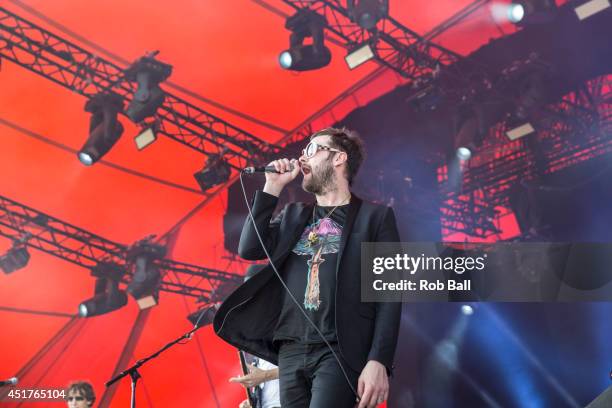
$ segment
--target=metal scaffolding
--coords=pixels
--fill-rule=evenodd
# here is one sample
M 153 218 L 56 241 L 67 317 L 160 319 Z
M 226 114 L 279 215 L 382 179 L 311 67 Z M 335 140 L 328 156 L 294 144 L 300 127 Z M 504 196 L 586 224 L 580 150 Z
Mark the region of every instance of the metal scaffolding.
M 284 0 L 282 1 L 297 10 L 308 8 L 325 17 L 327 24 L 327 30 L 340 40 L 343 47 L 350 51 L 363 44 L 369 44 L 374 54 L 375 60 L 411 80 L 428 79 L 436 75 L 440 68 L 451 65 L 462 57 L 459 54 L 433 43 L 406 27 L 389 15 L 379 21 L 375 29 L 369 30 L 364 29 L 352 21 L 349 12 L 341 0 Z
M 470 161 L 464 176 L 461 193 L 445 192 L 445 201 L 443 206 L 442 227 L 452 232 L 461 232 L 484 239 L 499 233 L 493 221 L 499 217 L 498 208 L 509 208 L 510 191 L 517 183 L 532 181 L 542 176 L 560 171 L 586 161 L 612 153 L 612 74 L 589 81 L 578 89 L 566 95 L 556 103 L 540 109 L 531 122 L 537 132 L 511 142 L 506 135 L 507 126 L 503 122 L 491 127 L 482 146 Z M 441 180 L 446 178 L 445 170 L 441 166 L 439 173 Z
M 96 94 L 113 92 L 121 96 L 128 102 L 132 100 L 135 91 L 134 85 L 125 78 L 124 69 L 40 27 L 0 7 L 0 57 L 9 60 L 70 90 L 89 98 Z M 249 165 L 259 164 L 269 155 L 277 151 L 277 147 L 165 91 L 165 102 L 157 111 L 156 116 L 159 121 L 158 132 L 205 155 L 219 155 L 235 169 L 239 170 Z
M 85 268 L 90 269 L 101 263 L 109 262 L 127 270 L 121 281 L 128 284 L 132 274 L 127 261 L 129 246 L 117 243 L 48 215 L 0 195 L 0 235 L 17 242 L 22 242 L 26 245 Z M 159 289 L 161 291 L 180 294 L 196 298 L 200 302 L 209 303 L 221 300 L 222 293 L 216 294 L 221 285 L 236 285 L 242 282 L 242 277 L 228 272 L 165 259 L 153 261 L 163 276 Z

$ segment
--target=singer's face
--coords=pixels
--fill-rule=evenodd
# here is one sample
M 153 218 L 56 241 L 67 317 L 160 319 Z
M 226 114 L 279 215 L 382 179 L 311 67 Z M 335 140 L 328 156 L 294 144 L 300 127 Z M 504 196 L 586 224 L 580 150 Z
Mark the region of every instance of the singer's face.
M 302 188 L 306 191 L 316 195 L 322 194 L 330 189 L 335 183 L 335 174 L 332 162 L 333 152 L 322 150 L 318 150 L 315 155 L 309 158 L 303 155 L 299 159 L 303 176 Z M 330 146 L 330 136 L 322 135 L 313 139 L 317 144 L 325 146 Z

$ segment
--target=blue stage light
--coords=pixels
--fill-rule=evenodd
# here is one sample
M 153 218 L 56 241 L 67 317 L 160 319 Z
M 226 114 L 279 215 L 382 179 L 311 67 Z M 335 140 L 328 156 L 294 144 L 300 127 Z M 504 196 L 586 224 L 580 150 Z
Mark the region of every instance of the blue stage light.
M 474 310 L 472 306 L 468 305 L 463 305 L 461 308 L 462 313 L 467 316 L 472 315 L 474 312 Z

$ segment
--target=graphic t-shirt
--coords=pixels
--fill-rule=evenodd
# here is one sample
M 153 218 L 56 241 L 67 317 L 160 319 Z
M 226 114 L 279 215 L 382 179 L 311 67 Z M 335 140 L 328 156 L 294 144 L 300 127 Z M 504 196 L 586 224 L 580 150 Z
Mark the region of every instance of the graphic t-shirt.
M 337 257 L 346 216 L 348 205 L 336 207 L 329 217 L 326 217 L 334 207 L 315 207 L 314 221 L 309 223 L 283 266 L 281 274 L 290 291 L 328 341 L 336 341 L 335 326 L 335 309 L 336 271 Z M 323 342 L 320 337 L 297 308 L 288 294 L 284 293 L 282 301 L 282 307 L 274 337 L 274 341 L 283 340 L 295 340 L 306 344 Z M 312 233 L 316 233 L 316 240 Z

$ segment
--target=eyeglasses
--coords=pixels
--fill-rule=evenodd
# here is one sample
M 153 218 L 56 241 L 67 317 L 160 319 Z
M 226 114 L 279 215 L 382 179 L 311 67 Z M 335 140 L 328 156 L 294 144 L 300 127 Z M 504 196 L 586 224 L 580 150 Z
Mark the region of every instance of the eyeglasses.
M 310 158 L 314 157 L 319 150 L 322 150 L 334 152 L 342 152 L 341 150 L 335 149 L 328 146 L 318 144 L 315 142 L 309 142 L 305 149 L 302 150 L 302 155 L 306 157 L 306 158 Z
M 73 400 L 78 401 L 82 401 L 86 399 L 82 396 L 68 396 L 67 398 L 66 396 L 66 401 L 71 401 Z

